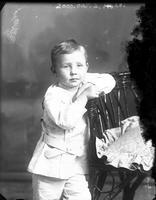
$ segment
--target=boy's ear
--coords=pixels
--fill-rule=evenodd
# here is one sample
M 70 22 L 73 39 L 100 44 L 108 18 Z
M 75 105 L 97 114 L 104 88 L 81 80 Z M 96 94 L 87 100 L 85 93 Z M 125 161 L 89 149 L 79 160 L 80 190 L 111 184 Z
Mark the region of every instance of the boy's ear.
M 52 66 L 51 65 L 50 70 L 53 72 L 51 73 L 56 73 L 56 71 L 54 67 Z
M 89 63 L 87 62 L 86 62 L 87 69 L 87 71 L 89 67 Z

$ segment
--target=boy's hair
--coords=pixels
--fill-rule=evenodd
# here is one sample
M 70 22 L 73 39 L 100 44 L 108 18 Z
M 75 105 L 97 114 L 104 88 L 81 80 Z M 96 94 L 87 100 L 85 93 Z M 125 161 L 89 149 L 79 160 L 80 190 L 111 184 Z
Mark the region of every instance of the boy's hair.
M 68 39 L 68 40 L 60 42 L 59 44 L 55 45 L 53 49 L 51 51 L 51 60 L 52 64 L 51 66 L 51 70 L 54 74 L 56 71 L 56 65 L 58 56 L 62 54 L 70 54 L 77 50 L 82 51 L 84 53 L 86 60 L 87 65 L 88 63 L 88 58 L 86 50 L 83 46 L 78 43 L 73 39 Z

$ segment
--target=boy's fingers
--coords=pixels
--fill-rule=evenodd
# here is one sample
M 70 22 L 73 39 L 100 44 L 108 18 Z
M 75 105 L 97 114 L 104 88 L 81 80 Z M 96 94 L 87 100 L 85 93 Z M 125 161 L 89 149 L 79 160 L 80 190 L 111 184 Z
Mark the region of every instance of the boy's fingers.
M 82 83 L 80 87 L 78 89 L 76 93 L 73 98 L 73 101 L 75 101 L 82 92 L 83 92 L 93 84 L 89 83 L 85 82 L 87 83 Z
M 90 83 L 86 82 L 88 83 L 84 83 L 78 90 L 76 95 L 78 96 L 79 95 L 88 88 L 92 86 L 94 84 Z

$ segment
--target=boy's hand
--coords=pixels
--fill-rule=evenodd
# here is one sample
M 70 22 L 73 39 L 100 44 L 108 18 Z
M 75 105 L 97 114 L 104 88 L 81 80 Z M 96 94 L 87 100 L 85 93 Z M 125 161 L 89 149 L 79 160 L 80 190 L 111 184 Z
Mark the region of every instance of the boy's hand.
M 101 92 L 102 91 L 97 90 L 99 89 L 93 84 L 88 82 L 86 83 L 84 83 L 78 90 L 74 97 L 76 100 L 79 96 L 84 95 L 86 96 L 88 100 L 90 99 L 97 98 Z
M 92 83 L 92 85 L 88 87 L 84 90 L 84 93 L 89 101 L 89 99 L 98 98 L 99 97 L 100 91 L 98 91 L 98 88 L 94 85 Z

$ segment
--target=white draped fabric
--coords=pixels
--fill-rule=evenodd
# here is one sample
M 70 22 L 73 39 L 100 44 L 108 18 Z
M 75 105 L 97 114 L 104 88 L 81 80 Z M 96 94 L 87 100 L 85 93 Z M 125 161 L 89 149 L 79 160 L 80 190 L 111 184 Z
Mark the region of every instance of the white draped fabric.
M 142 135 L 143 130 L 141 129 L 138 116 L 133 116 L 126 119 L 121 122 L 121 127 L 106 130 L 104 134 L 104 138 L 100 139 L 96 137 L 96 147 L 97 155 L 100 159 L 104 156 L 108 157 L 107 158 L 107 164 L 111 165 L 118 168 L 123 167 L 128 169 L 133 170 L 137 169 L 146 171 L 150 170 L 153 164 L 154 156 L 154 146 L 153 148 L 152 143 L 150 140 L 146 142 Z

